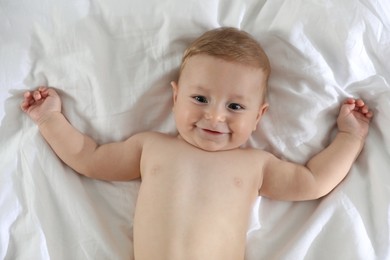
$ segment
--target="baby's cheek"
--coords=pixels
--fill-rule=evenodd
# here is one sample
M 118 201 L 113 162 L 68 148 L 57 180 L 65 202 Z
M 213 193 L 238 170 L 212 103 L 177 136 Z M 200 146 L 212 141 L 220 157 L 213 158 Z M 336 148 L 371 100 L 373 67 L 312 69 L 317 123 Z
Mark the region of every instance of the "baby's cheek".
M 248 139 L 254 130 L 255 126 L 252 124 L 248 122 L 247 123 L 243 122 L 242 123 L 235 125 L 235 129 L 234 133 L 236 134 L 237 138 L 244 140 Z

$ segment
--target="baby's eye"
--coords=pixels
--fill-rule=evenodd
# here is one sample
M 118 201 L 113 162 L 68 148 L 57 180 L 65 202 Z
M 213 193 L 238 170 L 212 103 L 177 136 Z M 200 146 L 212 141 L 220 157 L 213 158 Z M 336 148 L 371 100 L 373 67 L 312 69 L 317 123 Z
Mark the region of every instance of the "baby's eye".
M 206 97 L 202 96 L 194 96 L 193 99 L 200 103 L 208 103 L 208 101 Z
M 245 108 L 241 105 L 237 103 L 232 103 L 228 105 L 228 108 L 235 111 L 242 110 Z

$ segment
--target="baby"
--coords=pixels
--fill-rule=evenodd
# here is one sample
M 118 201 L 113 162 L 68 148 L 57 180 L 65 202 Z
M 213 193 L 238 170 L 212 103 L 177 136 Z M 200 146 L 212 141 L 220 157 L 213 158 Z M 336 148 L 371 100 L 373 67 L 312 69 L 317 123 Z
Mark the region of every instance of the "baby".
M 305 166 L 281 160 L 266 151 L 242 147 L 255 129 L 268 107 L 265 97 L 270 68 L 267 56 L 259 45 L 248 33 L 232 28 L 219 28 L 205 33 L 191 44 L 184 54 L 178 81 L 171 83 L 173 91 L 173 111 L 178 133 L 177 137 L 152 131 L 136 134 L 122 142 L 99 145 L 89 137 L 79 132 L 69 123 L 61 112 L 61 99 L 53 88 L 41 87 L 34 91 L 26 92 L 21 107 L 39 127 L 40 132 L 55 152 L 63 161 L 77 172 L 88 177 L 108 181 L 126 181 L 141 178 L 142 182 L 136 206 L 134 221 L 134 255 L 137 260 L 167 259 L 171 260 L 194 259 L 244 259 L 246 235 L 252 204 L 258 195 L 280 200 L 312 200 L 328 194 L 347 174 L 363 147 L 373 113 L 362 100 L 349 98 L 341 106 L 337 120 L 338 132 L 333 141 L 322 151 L 310 159 Z

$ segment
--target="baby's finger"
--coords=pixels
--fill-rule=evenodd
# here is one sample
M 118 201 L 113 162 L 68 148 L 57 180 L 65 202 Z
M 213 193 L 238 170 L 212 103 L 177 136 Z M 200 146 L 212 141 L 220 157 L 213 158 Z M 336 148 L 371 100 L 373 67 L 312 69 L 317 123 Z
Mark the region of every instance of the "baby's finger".
M 20 106 L 25 113 L 29 108 L 35 101 L 32 99 L 30 95 L 27 95 L 25 92 L 25 99 L 21 102 Z
M 42 97 L 45 98 L 49 95 L 49 88 L 44 86 L 41 86 L 37 89 L 39 90 Z
M 356 106 L 361 108 L 361 107 L 365 106 L 365 104 L 363 100 L 362 99 L 358 99 L 357 101 L 356 99 Z
M 354 104 L 355 103 L 355 99 L 351 98 L 347 98 L 344 103 L 345 104 Z
M 33 93 L 33 97 L 35 101 L 37 101 L 41 99 L 42 97 L 42 96 L 40 92 L 41 91 L 34 91 Z
M 27 91 L 22 95 L 24 96 L 24 100 L 32 99 L 30 98 L 32 97 L 30 92 L 28 91 Z
M 370 113 L 370 110 L 368 106 L 366 105 L 365 104 L 363 111 L 363 112 L 367 114 L 369 111 Z
M 23 96 L 24 96 L 24 98 L 23 103 L 24 101 L 27 105 L 28 104 L 32 101 L 30 100 L 33 100 L 32 94 L 28 91 L 26 92 L 25 92 Z
M 370 119 L 371 118 L 373 117 L 373 112 L 372 111 L 368 111 L 365 115 L 366 117 Z
M 29 97 L 31 93 L 29 91 L 25 91 L 27 92 L 24 92 L 23 96 L 26 98 L 28 98 Z
M 23 111 L 27 111 L 27 110 L 29 106 L 28 102 L 24 101 L 22 102 L 21 102 L 20 106 Z

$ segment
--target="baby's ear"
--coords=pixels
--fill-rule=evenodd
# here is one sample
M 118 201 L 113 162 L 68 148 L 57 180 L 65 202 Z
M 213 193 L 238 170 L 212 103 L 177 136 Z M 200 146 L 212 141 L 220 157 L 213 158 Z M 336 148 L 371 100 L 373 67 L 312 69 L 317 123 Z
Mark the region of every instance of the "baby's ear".
M 176 103 L 178 91 L 178 86 L 177 82 L 173 81 L 171 81 L 171 83 L 173 94 L 173 101 L 175 105 Z
M 268 111 L 269 105 L 268 103 L 265 103 L 261 105 L 259 109 L 258 118 L 259 121 L 263 115 Z
M 253 130 L 254 132 L 257 128 L 257 126 L 260 121 L 262 117 L 267 111 L 269 107 L 269 104 L 268 103 L 264 103 L 264 104 L 260 106 L 259 110 L 257 115 L 256 122 L 255 126 Z

